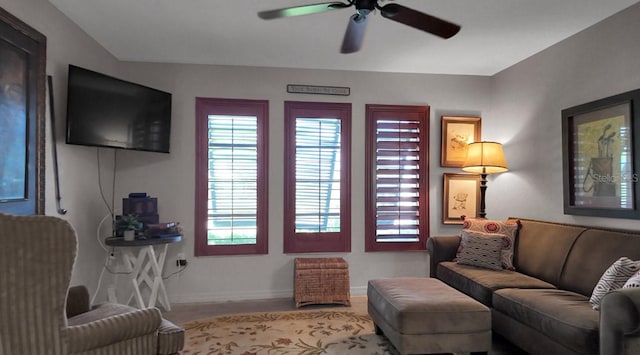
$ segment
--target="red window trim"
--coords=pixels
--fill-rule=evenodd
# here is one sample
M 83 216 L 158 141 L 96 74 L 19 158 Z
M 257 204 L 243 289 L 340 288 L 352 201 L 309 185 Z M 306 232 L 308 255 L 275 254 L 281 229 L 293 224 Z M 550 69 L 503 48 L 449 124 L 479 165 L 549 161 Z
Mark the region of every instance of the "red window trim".
M 284 244 L 283 249 L 285 253 L 332 252 L 351 252 L 351 246 L 351 109 L 352 105 L 348 103 L 307 102 L 285 101 L 284 129 L 285 133 L 284 152 Z M 295 117 L 336 117 L 341 119 L 341 182 L 340 233 L 309 233 L 299 234 L 295 232 Z
M 195 215 L 194 232 L 195 256 L 226 255 L 255 254 L 268 254 L 268 121 L 269 105 L 267 100 L 222 99 L 196 97 L 196 119 L 195 140 L 196 144 L 195 195 Z M 258 190 L 257 213 L 257 236 L 256 244 L 246 245 L 208 245 L 207 238 L 208 156 L 208 114 L 218 114 L 241 115 L 252 115 L 258 117 Z
M 426 243 L 429 236 L 429 119 L 429 106 L 376 105 L 369 104 L 364 107 L 366 111 L 365 134 L 365 247 L 365 252 L 388 251 L 405 251 L 426 250 Z M 381 116 L 385 118 L 396 118 L 408 115 L 406 114 L 419 115 L 421 122 L 420 126 L 421 134 L 421 139 L 419 144 L 420 150 L 419 156 L 421 173 L 419 177 L 419 221 L 420 229 L 418 242 L 378 242 L 376 232 L 376 120 Z

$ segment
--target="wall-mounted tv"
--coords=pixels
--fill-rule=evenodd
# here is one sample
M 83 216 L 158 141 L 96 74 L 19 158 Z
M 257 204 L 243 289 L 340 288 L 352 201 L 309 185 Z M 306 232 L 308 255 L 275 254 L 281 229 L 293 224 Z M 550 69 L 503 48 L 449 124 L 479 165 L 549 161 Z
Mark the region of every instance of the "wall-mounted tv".
M 67 110 L 66 143 L 71 144 L 170 153 L 171 102 L 172 95 L 168 93 L 72 65 L 69 64 Z

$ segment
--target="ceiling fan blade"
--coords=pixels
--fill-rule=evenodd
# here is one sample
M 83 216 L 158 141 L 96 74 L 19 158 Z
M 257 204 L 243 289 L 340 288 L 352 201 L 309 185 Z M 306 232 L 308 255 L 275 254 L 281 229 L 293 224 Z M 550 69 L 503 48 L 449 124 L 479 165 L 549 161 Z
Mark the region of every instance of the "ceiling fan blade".
M 368 17 L 355 14 L 350 18 L 346 32 L 343 41 L 341 49 L 341 53 L 347 54 L 357 52 L 361 47 L 363 41 L 367 23 Z
M 329 2 L 327 3 L 314 4 L 292 7 L 258 12 L 259 17 L 266 20 L 279 18 L 312 14 L 324 12 L 334 10 L 340 9 L 352 6 L 352 3 L 347 4 L 340 2 Z
M 455 35 L 460 30 L 460 26 L 424 13 L 396 4 L 388 4 L 380 8 L 382 16 L 392 20 L 444 38 L 449 38 Z

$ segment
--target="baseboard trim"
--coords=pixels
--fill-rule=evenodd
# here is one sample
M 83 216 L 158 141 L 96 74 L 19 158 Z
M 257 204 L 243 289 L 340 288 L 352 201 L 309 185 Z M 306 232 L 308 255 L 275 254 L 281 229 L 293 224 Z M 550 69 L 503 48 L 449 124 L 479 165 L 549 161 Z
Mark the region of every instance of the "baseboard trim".
M 270 290 L 246 292 L 218 292 L 194 294 L 169 294 L 169 299 L 172 304 L 192 303 L 220 302 L 265 299 L 288 298 L 293 299 L 294 289 L 287 289 L 285 290 Z M 365 286 L 360 286 L 356 287 L 351 287 L 350 290 L 352 296 L 359 296 L 366 295 L 367 287 Z

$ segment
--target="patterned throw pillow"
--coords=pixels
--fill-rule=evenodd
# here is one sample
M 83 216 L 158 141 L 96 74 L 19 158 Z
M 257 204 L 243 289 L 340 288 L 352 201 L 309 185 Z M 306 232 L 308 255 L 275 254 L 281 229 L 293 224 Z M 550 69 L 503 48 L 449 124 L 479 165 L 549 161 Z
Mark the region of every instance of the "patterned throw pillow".
M 624 288 L 636 288 L 640 287 L 640 271 L 637 271 L 632 277 L 627 280 L 623 287 Z
M 492 236 L 484 236 L 471 232 L 463 231 L 461 235 L 462 239 L 460 244 L 459 255 L 456 263 L 481 267 L 496 270 L 502 270 L 501 259 L 501 253 L 503 242 L 503 236 L 496 235 Z
M 633 261 L 626 257 L 621 257 L 608 268 L 604 273 L 595 287 L 590 298 L 590 302 L 594 310 L 598 310 L 602 299 L 607 292 L 617 289 L 622 288 L 631 277 L 640 270 L 640 261 Z
M 499 235 L 504 236 L 501 254 L 502 268 L 509 270 L 515 270 L 513 262 L 515 240 L 520 226 L 519 220 L 503 222 L 478 218 L 472 218 L 464 217 L 463 230 L 466 230 L 474 232 L 479 232 L 491 235 Z

